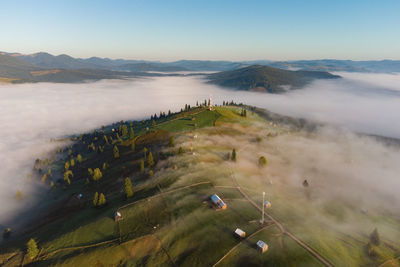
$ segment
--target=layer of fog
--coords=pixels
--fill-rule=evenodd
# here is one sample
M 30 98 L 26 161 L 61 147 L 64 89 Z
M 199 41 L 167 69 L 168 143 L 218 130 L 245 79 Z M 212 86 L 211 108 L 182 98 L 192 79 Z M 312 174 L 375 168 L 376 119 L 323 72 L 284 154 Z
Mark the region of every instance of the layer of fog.
M 45 157 L 46 152 L 54 147 L 47 141 L 51 138 L 58 138 L 66 135 L 81 133 L 119 120 L 142 119 L 160 111 L 177 111 L 187 103 L 192 105 L 208 97 L 212 93 L 214 102 L 220 104 L 224 100 L 232 100 L 262 107 L 281 113 L 298 117 L 303 117 L 344 126 L 352 130 L 395 137 L 400 137 L 400 91 L 400 75 L 386 75 L 344 74 L 345 79 L 326 81 L 318 81 L 311 84 L 305 89 L 281 95 L 274 95 L 223 90 L 213 85 L 207 84 L 199 77 L 166 77 L 150 79 L 120 80 L 112 80 L 83 84 L 52 84 L 46 83 L 11 85 L 1 85 L 0 114 L 0 160 L 3 164 L 0 170 L 0 201 L 7 204 L 0 207 L 0 225 L 10 212 L 18 210 L 18 202 L 14 200 L 15 192 L 20 189 L 28 201 L 28 195 L 34 195 L 39 184 L 33 187 L 25 178 L 31 169 L 33 161 L 39 157 Z

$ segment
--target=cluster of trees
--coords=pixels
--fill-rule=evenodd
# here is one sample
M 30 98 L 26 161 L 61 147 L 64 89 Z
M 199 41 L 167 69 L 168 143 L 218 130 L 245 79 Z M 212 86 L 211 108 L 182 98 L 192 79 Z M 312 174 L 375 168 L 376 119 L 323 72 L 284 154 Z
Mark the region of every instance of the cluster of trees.
M 94 181 L 99 181 L 103 176 L 102 172 L 101 172 L 100 168 L 96 168 L 93 170 L 92 168 L 88 168 L 88 174 L 92 177 Z M 103 169 L 108 165 L 105 163 L 103 163 Z
M 93 198 L 93 203 L 94 207 L 103 207 L 106 203 L 107 202 L 106 199 L 105 195 L 102 193 L 95 192 L 94 199 Z
M 150 169 L 155 166 L 155 161 L 153 155 L 151 151 L 147 154 L 148 149 L 145 146 L 143 149 L 144 157 L 140 162 L 140 172 L 143 173 L 145 172 L 145 163 L 147 160 L 147 165 Z M 153 176 L 154 172 L 151 170 L 149 170 L 149 176 Z
M 246 109 L 242 109 L 241 114 L 239 114 L 243 117 L 247 117 L 247 113 Z
M 232 99 L 229 103 L 229 101 L 223 101 L 223 106 L 236 105 L 237 105 Z

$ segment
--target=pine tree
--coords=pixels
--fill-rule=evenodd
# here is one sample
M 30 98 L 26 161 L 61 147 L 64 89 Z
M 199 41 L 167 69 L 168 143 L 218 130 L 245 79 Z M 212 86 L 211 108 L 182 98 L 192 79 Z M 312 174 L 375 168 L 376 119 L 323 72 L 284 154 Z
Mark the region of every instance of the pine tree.
M 152 127 L 155 128 L 156 127 L 156 123 L 155 120 L 152 120 Z
M 171 110 L 169 110 L 168 113 L 168 117 L 171 116 L 172 112 L 171 114 Z
M 380 237 L 377 229 L 376 227 L 370 235 L 370 241 L 372 244 L 377 246 L 380 245 Z
M 15 196 L 16 200 L 21 200 L 22 198 L 22 192 L 18 189 Z
M 143 173 L 145 168 L 144 165 L 144 160 L 142 159 L 140 163 L 140 172 Z
M 145 161 L 147 157 L 146 154 L 148 150 L 145 146 L 143 149 L 144 155 L 144 156 Z
M 47 178 L 47 174 L 44 174 L 41 179 L 41 182 L 45 183 Z
M 169 147 L 174 147 L 174 138 L 172 135 L 169 140 Z
M 183 148 L 181 147 L 179 147 L 178 152 L 178 154 L 183 154 Z
M 108 139 L 106 135 L 103 136 L 103 137 L 107 145 L 109 145 L 109 143 Z
M 75 160 L 72 158 L 70 161 L 70 166 L 73 167 L 75 166 Z
M 104 162 L 102 168 L 104 170 L 108 169 L 107 168 L 107 164 L 108 163 Z
M 232 150 L 231 159 L 232 161 L 236 161 L 236 150 L 234 149 Z
M 114 146 L 113 152 L 114 154 L 114 158 L 119 158 L 120 157 L 119 152 L 119 150 L 117 146 Z
M 135 141 L 133 140 L 131 144 L 131 149 L 134 153 L 135 149 Z
M 102 173 L 100 169 L 99 168 L 95 168 L 93 174 L 93 180 L 96 181 L 100 180 L 102 177 Z
M 149 173 L 149 177 L 152 177 L 154 174 L 152 170 L 150 170 Z
M 52 189 L 55 185 L 53 181 L 50 182 L 50 186 Z
M 32 238 L 27 242 L 27 253 L 28 257 L 32 260 L 37 257 L 38 253 L 39 253 L 39 249 L 38 249 L 36 241 Z
M 260 167 L 264 167 L 267 163 L 267 161 L 265 157 L 263 156 L 262 155 L 259 159 L 259 163 L 258 161 Z
M 94 198 L 93 201 L 93 205 L 96 207 L 97 206 L 99 201 L 99 197 L 98 192 L 95 192 Z
M 127 198 L 131 198 L 133 195 L 132 184 L 130 179 L 128 178 L 126 178 L 125 181 L 125 190 L 126 196 Z
M 123 137 L 127 137 L 128 135 L 128 129 L 126 124 L 125 123 L 122 127 L 122 135 Z
M 134 131 L 131 125 L 130 129 L 130 133 L 129 138 L 132 139 L 134 138 Z
M 92 168 L 88 168 L 88 174 L 91 176 L 93 176 L 93 169 Z
M 104 206 L 106 203 L 106 199 L 104 194 L 102 193 L 99 195 L 98 206 Z
M 66 171 L 69 169 L 70 165 L 70 163 L 69 162 L 65 162 L 65 165 L 64 166 Z
M 77 158 L 78 163 L 82 163 L 82 157 L 80 153 L 79 155 L 78 153 Z
M 150 152 L 148 158 L 148 165 L 150 168 L 154 166 L 154 161 L 153 157 L 152 152 Z

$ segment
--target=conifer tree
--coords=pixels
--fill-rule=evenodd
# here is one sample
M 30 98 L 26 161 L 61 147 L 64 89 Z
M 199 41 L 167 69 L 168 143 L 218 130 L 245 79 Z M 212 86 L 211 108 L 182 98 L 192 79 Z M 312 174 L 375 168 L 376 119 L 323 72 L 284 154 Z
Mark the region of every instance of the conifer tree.
M 149 177 L 152 177 L 154 175 L 153 170 L 150 170 L 149 173 Z
M 102 168 L 104 170 L 108 169 L 107 168 L 107 164 L 108 163 L 104 162 Z
M 236 161 L 236 150 L 234 149 L 232 150 L 231 159 L 232 161 Z
M 93 169 L 92 168 L 88 168 L 88 174 L 91 176 L 93 176 Z
M 259 163 L 258 161 L 260 167 L 264 167 L 267 163 L 267 161 L 265 157 L 263 156 L 262 155 L 259 159 Z
M 32 238 L 27 242 L 27 256 L 32 260 L 37 257 L 38 253 L 39 253 L 39 249 L 38 249 L 36 241 Z
M 144 165 L 144 160 L 142 159 L 140 163 L 140 172 L 143 173 L 145 168 Z
M 168 116 L 171 116 L 172 112 L 171 114 L 171 110 L 168 111 Z
M 15 196 L 16 200 L 21 200 L 22 198 L 22 192 L 18 189 Z
M 53 181 L 50 182 L 50 186 L 52 189 L 55 185 Z
M 70 161 L 70 166 L 73 167 L 75 166 L 75 160 L 72 158 Z
M 96 207 L 97 206 L 99 201 L 99 197 L 98 192 L 95 192 L 95 194 L 93 200 L 93 205 Z
M 41 182 L 45 183 L 47 178 L 47 174 L 44 174 L 41 179 Z
M 178 152 L 178 154 L 183 154 L 183 148 L 181 147 L 179 147 Z
M 98 202 L 98 206 L 100 206 L 100 207 L 105 205 L 106 203 L 106 199 L 104 194 L 102 193 L 100 193 Z
M 119 152 L 119 150 L 117 146 L 114 146 L 113 152 L 114 154 L 114 158 L 119 158 L 120 157 Z
M 103 136 L 103 137 L 107 145 L 109 145 L 109 141 L 106 135 Z
M 126 124 L 125 123 L 122 127 L 122 136 L 124 137 L 128 137 L 128 129 Z
M 377 229 L 376 227 L 370 235 L 370 241 L 372 244 L 377 246 L 380 245 L 380 237 Z
M 128 178 L 126 178 L 125 181 L 125 190 L 126 196 L 127 198 L 131 198 L 133 195 L 132 184 L 130 179 Z
M 69 162 L 65 162 L 65 165 L 64 166 L 66 171 L 69 170 L 70 164 Z
M 48 172 L 47 174 L 52 177 L 53 176 L 52 173 L 52 169 L 50 168 L 49 167 Z
M 129 138 L 132 139 L 134 138 L 134 131 L 132 127 L 131 125 L 130 130 Z
M 155 120 L 152 120 L 152 127 L 155 128 L 156 127 L 156 123 Z
M 153 156 L 151 151 L 149 154 L 148 161 L 148 165 L 150 168 L 154 166 L 154 161 Z
M 169 140 L 169 147 L 174 147 L 174 138 L 172 135 Z
M 100 180 L 102 177 L 102 173 L 100 169 L 99 168 L 95 168 L 93 172 L 93 180 L 96 181 Z
M 77 158 L 78 163 L 81 163 L 82 161 L 82 157 L 80 153 L 79 155 L 78 153 Z
M 147 159 L 147 155 L 146 154 L 148 150 L 146 147 L 143 148 L 144 156 L 145 161 Z
M 135 141 L 132 141 L 131 145 L 131 149 L 134 153 L 135 149 Z

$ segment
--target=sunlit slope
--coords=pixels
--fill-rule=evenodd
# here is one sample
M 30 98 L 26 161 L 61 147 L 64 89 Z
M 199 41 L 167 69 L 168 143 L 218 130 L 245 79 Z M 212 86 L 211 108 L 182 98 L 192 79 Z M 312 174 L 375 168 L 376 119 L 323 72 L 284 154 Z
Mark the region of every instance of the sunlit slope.
M 43 200 L 55 203 L 53 209 L 31 224 L 23 234 L 16 233 L 1 248 L 0 262 L 6 266 L 14 266 L 22 263 L 33 266 L 108 266 L 112 265 L 185 266 L 253 266 L 263 265 L 284 266 L 322 266 L 326 263 L 337 266 L 359 266 L 378 265 L 399 256 L 400 223 L 397 218 L 384 211 L 371 208 L 367 214 L 362 213 L 357 205 L 346 200 L 324 197 L 310 179 L 310 186 L 306 188 L 301 185 L 302 180 L 297 184 L 289 180 L 290 161 L 277 146 L 279 138 L 312 138 L 294 126 L 264 119 L 259 110 L 240 106 L 222 106 L 210 110 L 200 107 L 142 122 L 132 122 L 133 136 L 129 132 L 130 122 L 121 122 L 75 138 L 73 145 L 64 149 L 50 165 L 54 175 L 43 182 L 49 186 L 50 180 L 58 181 Z M 27 257 L 24 244 L 32 237 L 37 241 L 40 252 L 38 256 L 32 260 Z M 73 158 L 77 160 L 78 153 L 84 159 L 70 168 L 74 174 L 69 183 L 64 180 L 65 162 Z M 265 224 L 260 225 L 262 196 L 263 190 L 272 205 L 267 211 Z M 216 211 L 208 198 L 216 192 L 227 205 L 227 209 Z M 381 244 L 367 247 L 370 233 L 375 227 L 379 229 Z M 108 203 L 100 208 L 93 207 L 94 192 L 104 193 Z M 127 199 L 124 192 L 126 176 L 132 181 L 133 196 Z M 269 246 L 268 251 L 261 255 L 254 244 L 259 240 L 264 240 Z M 101 168 L 102 177 L 95 182 L 87 169 Z M 237 227 L 247 233 L 245 240 L 238 239 L 233 233 Z M 267 166 L 259 167 L 259 156 L 266 156 Z M 122 220 L 114 222 L 114 214 L 117 210 L 122 216 Z M 149 152 L 154 156 L 155 167 L 149 165 Z M 237 154 L 236 161 L 231 160 L 233 148 Z M 115 157 L 114 147 L 118 147 L 119 157 Z M 43 172 L 50 166 L 41 166 Z M 123 124 L 128 128 L 124 135 Z M 82 193 L 82 200 L 76 197 Z M 142 159 L 145 166 L 141 170 Z

